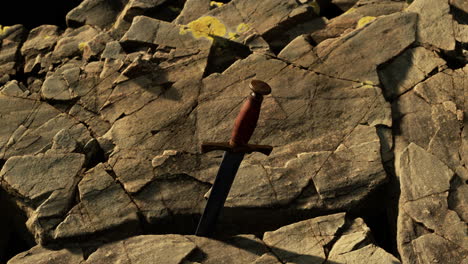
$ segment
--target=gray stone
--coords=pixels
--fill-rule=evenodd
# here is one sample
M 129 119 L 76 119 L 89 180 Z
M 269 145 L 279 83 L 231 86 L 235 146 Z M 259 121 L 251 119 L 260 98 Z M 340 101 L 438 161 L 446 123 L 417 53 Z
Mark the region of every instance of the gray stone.
M 416 48 L 407 50 L 389 63 L 382 66 L 379 70 L 379 76 L 384 88 L 384 93 L 387 98 L 392 99 L 398 96 L 412 88 L 417 84 L 429 76 L 429 73 L 435 69 L 445 64 L 444 60 L 440 58 L 434 53 L 422 47 L 418 47 Z
M 25 90 L 16 80 L 12 80 L 0 88 L 0 93 L 7 96 L 28 98 L 27 97 L 27 96 L 29 93 L 25 91 Z
M 312 70 L 334 77 L 378 84 L 379 80 L 376 70 L 377 65 L 384 63 L 398 54 L 415 41 L 417 15 L 412 13 L 396 13 L 391 15 L 381 17 L 377 19 L 371 24 L 359 30 L 350 33 L 340 38 L 336 47 L 329 48 L 326 52 L 317 53 L 320 59 L 323 63 L 311 68 Z M 376 40 L 369 43 L 368 39 Z M 359 67 L 354 67 L 354 65 L 359 65 Z
M 117 182 L 107 173 L 105 165 L 101 163 L 94 168 L 86 172 L 78 185 L 78 189 L 80 202 L 69 211 L 66 217 L 57 227 L 54 233 L 54 239 L 69 239 L 73 237 L 85 237 L 97 233 L 107 231 L 108 237 L 102 239 L 125 237 L 129 235 L 133 235 L 139 233 L 139 220 L 137 214 L 138 209 L 131 199 Z
M 0 122 L 0 150 L 5 160 L 12 156 L 34 154 L 44 152 L 51 147 L 52 139 L 57 133 L 61 129 L 67 128 L 78 142 L 83 144 L 89 140 L 90 136 L 88 130 L 84 126 L 73 120 L 67 115 L 62 113 L 56 109 L 45 103 L 29 99 L 1 96 L 0 94 L 0 103 L 2 106 L 1 113 L 3 117 Z
M 94 135 L 99 136 L 101 136 L 105 134 L 110 128 L 111 127 L 109 123 L 100 116 L 88 110 L 82 106 L 78 105 L 80 104 L 76 104 L 70 109 L 69 114 L 72 116 L 76 118 L 87 125 Z
M 307 68 L 314 64 L 318 58 L 313 49 L 313 46 L 310 44 L 305 35 L 301 35 L 296 38 L 292 41 L 278 54 L 278 58 L 286 60 L 290 62 L 299 66 Z
M 54 25 L 42 25 L 31 30 L 28 35 L 27 39 L 21 48 L 21 53 L 25 60 L 24 72 L 27 73 L 34 71 L 34 70 L 39 71 L 44 69 L 49 66 L 48 62 L 44 60 L 45 55 L 53 49 L 59 38 L 60 32 L 58 27 Z
M 8 261 L 8 264 L 28 264 L 32 263 L 41 264 L 63 264 L 61 263 L 78 264 L 83 263 L 84 259 L 82 250 L 78 248 L 65 249 L 57 250 L 51 250 L 40 246 L 36 246 L 26 251 L 21 253 L 17 255 Z
M 137 193 L 133 195 L 135 202 L 140 209 L 146 221 L 153 224 L 172 222 L 171 228 L 175 230 L 185 230 L 185 232 L 192 232 L 195 227 L 191 219 L 192 215 L 196 214 L 200 214 L 203 210 L 205 203 L 203 196 L 208 189 L 208 185 L 201 183 L 189 176 L 181 174 L 172 174 L 167 175 L 160 175 L 157 179 L 153 180 L 145 186 Z M 177 222 L 178 219 L 187 219 L 181 223 Z
M 69 130 L 67 129 L 63 129 L 58 132 L 57 133 L 53 138 L 51 150 L 53 150 L 59 152 L 70 153 L 76 151 L 78 147 L 77 141 L 73 138 Z
M 411 142 L 415 143 L 436 156 L 450 167 L 454 172 L 460 164 L 460 156 L 452 150 L 462 148 L 462 139 L 460 132 L 462 128 L 461 117 L 461 112 L 464 112 L 466 108 L 462 95 L 468 90 L 468 87 L 464 81 L 466 69 L 451 70 L 447 69 L 416 85 L 414 91 L 410 91 L 401 96 L 393 105 L 399 120 L 400 133 L 395 137 L 396 156 Z M 422 128 L 425 132 L 421 134 Z
M 72 27 L 77 27 L 85 25 L 91 25 L 99 27 L 105 29 L 110 28 L 118 15 L 128 1 L 129 0 L 123 0 L 108 2 L 110 1 L 98 0 L 86 0 L 81 2 L 78 6 L 71 10 L 66 16 L 66 20 L 67 26 Z
M 25 37 L 27 33 L 26 28 L 22 25 L 15 25 L 13 26 L 0 27 L 0 75 L 3 76 L 15 75 L 17 73 L 19 65 L 18 65 L 17 61 L 19 61 L 20 49 Z M 6 81 L 1 83 L 2 84 L 9 80 L 4 80 Z
M 315 43 L 319 43 L 328 39 L 340 37 L 343 34 L 348 33 L 358 27 L 362 27 L 366 21 L 374 19 L 380 16 L 389 15 L 398 12 L 403 11 L 406 6 L 404 2 L 391 1 L 387 0 L 381 1 L 358 1 L 355 6 L 346 10 L 344 14 L 333 18 L 326 22 L 326 26 L 320 29 L 309 32 L 311 38 Z
M 184 25 L 199 18 L 200 17 L 204 14 L 210 11 L 211 7 L 210 2 L 213 2 L 209 0 L 187 0 L 185 3 L 183 8 L 181 12 L 177 18 L 172 22 L 180 25 Z
M 104 50 L 107 44 L 108 43 L 114 41 L 114 40 L 110 35 L 108 32 L 102 32 L 98 34 L 94 37 L 94 38 L 87 42 L 87 43 L 84 48 L 83 53 L 83 57 L 85 60 L 89 60 L 99 58 L 99 56 Z
M 51 74 L 45 79 L 41 89 L 41 95 L 44 99 L 53 100 L 58 100 L 65 101 L 74 99 L 79 96 L 77 87 L 79 84 L 80 75 L 81 71 L 78 64 L 73 62 L 64 65 L 59 68 L 52 74 Z
M 406 9 L 409 12 L 413 12 L 418 14 L 417 29 L 417 41 L 421 43 L 426 43 L 445 50 L 455 50 L 455 38 L 453 28 L 453 21 L 450 12 L 450 8 L 448 0 L 432 0 L 428 1 L 416 0 Z M 433 21 L 437 21 L 436 25 Z
M 372 238 L 371 230 L 369 229 L 361 218 L 355 218 L 349 225 L 336 241 L 330 251 L 328 256 L 328 260 L 332 261 L 336 261 L 343 256 L 360 248 L 364 246 L 372 243 Z
M 434 156 L 412 142 L 402 153 L 396 165 L 396 172 L 400 179 L 401 193 L 399 204 L 400 212 L 398 219 L 398 246 L 403 262 L 416 263 L 428 263 L 423 260 L 435 261 L 425 257 L 430 256 L 437 259 L 445 258 L 449 263 L 460 263 L 455 260 L 467 254 L 466 235 L 467 237 L 466 223 L 461 220 L 458 214 L 449 207 L 447 200 L 451 187 L 451 183 L 455 175 L 453 171 Z M 423 225 L 424 231 L 415 232 L 417 225 Z M 434 237 L 431 241 L 427 239 Z
M 85 47 L 87 42 L 93 39 L 100 31 L 91 26 L 87 25 L 74 29 L 68 28 L 60 37 L 52 53 L 52 59 L 55 61 L 59 61 L 64 58 L 78 56 L 82 55 L 82 53 Z
M 144 43 L 162 45 L 176 48 L 189 49 L 195 49 L 199 48 L 206 49 L 211 47 L 212 38 L 195 38 L 190 34 L 186 34 L 181 26 L 179 26 L 166 22 L 143 16 L 139 16 L 134 18 L 133 22 L 126 34 L 122 37 L 121 41 L 125 43 L 133 41 Z
M 466 259 L 468 252 L 465 248 L 459 248 L 450 241 L 444 238 L 434 234 L 428 234 L 417 238 L 411 242 L 411 246 L 413 247 L 415 252 L 418 252 L 417 259 L 411 260 L 410 261 L 417 264 L 421 263 L 466 263 Z M 465 238 L 466 241 L 466 235 Z
M 468 43 L 468 25 L 459 24 L 455 22 L 454 23 L 454 27 L 455 37 L 456 41 L 464 43 Z
M 266 253 L 252 263 L 255 264 L 279 264 L 281 263 L 274 255 L 270 253 Z
M 338 231 L 345 223 L 345 213 L 340 213 L 332 215 L 319 217 L 303 221 L 290 225 L 286 226 L 274 231 L 265 233 L 263 240 L 267 246 L 271 248 L 273 253 L 283 262 L 292 263 L 322 263 L 326 258 L 325 246 L 333 240 Z
M 195 243 L 198 249 L 193 256 L 193 259 L 200 261 L 204 264 L 227 263 L 239 264 L 246 263 L 258 263 L 255 261 L 260 261 L 262 255 L 268 253 L 268 250 L 261 240 L 252 235 L 238 235 L 226 239 L 222 241 L 220 241 L 213 239 L 195 236 L 187 236 L 185 237 Z
M 115 21 L 115 22 L 110 31 L 112 36 L 117 39 L 124 35 L 132 24 L 134 17 L 142 15 L 147 11 L 154 10 L 158 8 L 158 7 L 163 4 L 168 0 L 129 0 L 120 13 Z
M 28 217 L 27 226 L 38 242 L 43 243 L 47 242 L 50 237 L 50 230 L 65 213 L 68 208 L 73 195 L 73 192 L 84 164 L 84 155 L 75 153 L 63 154 L 56 154 L 48 153 L 35 156 L 19 156 L 13 157 L 7 160 L 0 173 L 1 185 L 7 192 L 17 194 L 15 201 L 26 213 Z
M 348 253 L 342 254 L 334 258 L 329 259 L 327 263 L 347 263 L 351 264 L 368 263 L 378 263 L 393 264 L 397 264 L 402 263 L 398 259 L 381 248 L 380 248 L 375 245 L 371 244 L 362 248 L 352 251 Z M 334 260 L 336 262 L 330 262 Z
M 124 240 L 105 245 L 90 255 L 88 259 L 84 263 L 102 264 L 107 263 L 131 263 L 135 264 L 158 263 L 177 264 L 182 262 L 196 247 L 196 245 L 188 239 L 180 235 L 148 235 L 144 236 L 137 236 Z
M 108 59 L 124 59 L 125 56 L 122 48 L 119 42 L 117 41 L 112 41 L 107 43 L 105 48 L 102 53 L 101 58 Z

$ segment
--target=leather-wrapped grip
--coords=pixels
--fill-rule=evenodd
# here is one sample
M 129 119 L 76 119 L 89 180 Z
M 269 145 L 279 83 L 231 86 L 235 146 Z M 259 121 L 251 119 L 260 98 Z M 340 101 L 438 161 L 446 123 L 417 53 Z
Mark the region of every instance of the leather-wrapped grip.
M 241 108 L 239 113 L 236 118 L 234 125 L 229 143 L 234 147 L 239 146 L 246 145 L 250 139 L 256 127 L 260 112 L 261 106 L 263 99 L 263 95 L 254 94 L 249 96 L 246 101 Z

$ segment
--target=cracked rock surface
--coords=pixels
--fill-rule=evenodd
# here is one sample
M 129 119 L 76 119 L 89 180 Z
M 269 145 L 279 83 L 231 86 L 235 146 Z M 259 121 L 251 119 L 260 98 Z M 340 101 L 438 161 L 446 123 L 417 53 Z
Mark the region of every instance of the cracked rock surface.
M 66 15 L 67 28 L 46 24 L 30 30 L 20 25 L 0 26 L 0 206 L 7 216 L 1 223 L 15 223 L 13 232 L 0 227 L 0 263 L 290 263 L 458 263 L 467 262 L 468 134 L 466 127 L 468 112 L 468 48 L 466 7 L 463 1 L 435 0 L 396 1 L 382 0 L 322 0 L 318 1 L 274 0 L 188 1 L 144 0 L 85 0 Z M 264 98 L 260 118 L 250 143 L 274 146 L 270 156 L 255 153 L 244 156 L 212 239 L 193 235 L 222 158 L 222 152 L 201 153 L 202 142 L 228 142 L 233 123 L 247 95 L 252 79 L 265 80 L 272 88 L 272 94 Z

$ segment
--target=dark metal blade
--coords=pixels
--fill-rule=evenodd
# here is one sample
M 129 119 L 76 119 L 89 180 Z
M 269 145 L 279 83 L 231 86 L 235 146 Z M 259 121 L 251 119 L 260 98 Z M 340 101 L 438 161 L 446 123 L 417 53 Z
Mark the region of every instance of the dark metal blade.
M 212 234 L 215 228 L 217 220 L 226 200 L 238 169 L 244 157 L 244 153 L 225 152 L 214 183 L 212 189 L 202 216 L 199 222 L 195 235 L 208 237 Z

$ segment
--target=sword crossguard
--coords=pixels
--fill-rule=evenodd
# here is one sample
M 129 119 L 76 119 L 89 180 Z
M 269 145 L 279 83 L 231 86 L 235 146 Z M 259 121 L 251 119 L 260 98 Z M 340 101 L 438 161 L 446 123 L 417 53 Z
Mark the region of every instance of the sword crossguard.
M 215 142 L 205 142 L 201 145 L 201 149 L 202 153 L 206 153 L 211 151 L 220 150 L 232 152 L 238 152 L 247 153 L 249 154 L 253 152 L 259 152 L 263 154 L 269 156 L 272 151 L 273 147 L 272 146 L 264 145 L 259 145 L 249 144 L 243 145 L 233 146 L 228 142 L 223 142 L 219 143 Z
M 237 115 L 229 142 L 216 143 L 214 142 L 207 142 L 202 144 L 202 152 L 204 153 L 215 150 L 221 150 L 233 152 L 243 152 L 245 153 L 260 152 L 268 156 L 272 150 L 272 146 L 260 145 L 253 145 L 248 143 L 256 127 L 260 112 L 263 96 L 271 93 L 271 87 L 265 82 L 258 80 L 252 80 L 249 86 L 252 91 L 251 95 L 247 99 L 241 108 L 239 114 Z

